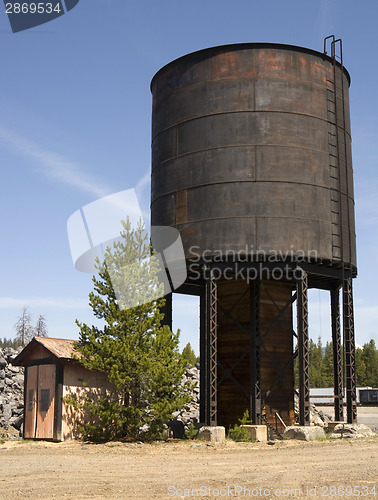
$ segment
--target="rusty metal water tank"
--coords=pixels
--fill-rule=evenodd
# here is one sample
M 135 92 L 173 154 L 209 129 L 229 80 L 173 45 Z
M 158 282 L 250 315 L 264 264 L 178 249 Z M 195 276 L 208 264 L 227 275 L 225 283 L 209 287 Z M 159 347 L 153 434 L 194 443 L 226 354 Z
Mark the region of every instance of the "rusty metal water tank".
M 151 84 L 153 99 L 152 132 L 152 180 L 151 225 L 167 225 L 179 228 L 187 257 L 208 252 L 248 251 L 251 255 L 279 254 L 304 257 L 319 264 L 338 267 L 343 264 L 356 269 L 353 185 L 348 91 L 350 80 L 347 71 L 325 54 L 301 47 L 275 44 L 247 43 L 210 48 L 186 55 L 166 65 L 154 77 Z
M 177 292 L 200 296 L 200 420 L 208 424 L 230 426 L 237 422 L 247 408 L 254 424 L 265 422 L 272 428 L 279 421 L 289 425 L 294 424 L 294 358 L 299 361 L 299 423 L 310 424 L 308 288 L 315 287 L 329 290 L 331 297 L 331 316 L 334 363 L 335 420 L 343 420 L 343 369 L 341 339 L 344 338 L 346 391 L 349 424 L 356 420 L 356 398 L 352 278 L 356 276 L 356 255 L 351 140 L 348 93 L 350 78 L 342 63 L 342 43 L 331 35 L 331 55 L 299 47 L 274 44 L 241 44 L 209 48 L 181 57 L 161 69 L 153 78 L 151 222 L 153 226 L 173 226 L 181 232 L 189 276 Z M 298 332 L 294 332 L 292 304 L 296 301 Z M 339 291 L 342 287 L 343 332 L 341 336 Z M 172 299 L 169 295 L 166 317 L 171 318 Z M 337 42 L 340 46 L 340 61 L 336 54 Z M 288 261 L 288 273 L 284 276 L 282 272 Z

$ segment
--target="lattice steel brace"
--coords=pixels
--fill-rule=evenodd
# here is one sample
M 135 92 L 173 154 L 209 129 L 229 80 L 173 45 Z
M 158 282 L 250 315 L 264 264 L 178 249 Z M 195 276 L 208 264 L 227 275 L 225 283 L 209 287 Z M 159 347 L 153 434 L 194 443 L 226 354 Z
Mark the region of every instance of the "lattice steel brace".
M 308 284 L 307 273 L 302 269 L 298 267 L 296 273 L 301 272 L 301 278 L 297 280 L 297 316 L 299 371 L 299 422 L 301 426 L 310 425 L 310 401 L 309 378 L 309 343 L 308 320 L 308 297 L 307 299 Z
M 217 283 L 210 269 L 210 276 L 206 286 L 207 290 L 208 320 L 209 350 L 209 394 L 210 426 L 217 426 L 217 325 Z

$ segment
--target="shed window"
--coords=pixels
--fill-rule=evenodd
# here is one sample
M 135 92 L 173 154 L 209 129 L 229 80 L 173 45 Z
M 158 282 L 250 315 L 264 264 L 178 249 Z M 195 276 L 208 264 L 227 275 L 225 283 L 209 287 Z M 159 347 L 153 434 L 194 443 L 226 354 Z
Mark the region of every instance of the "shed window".
M 49 408 L 50 396 L 50 389 L 41 389 L 40 412 L 47 412 Z
M 29 389 L 28 394 L 28 411 L 32 411 L 33 410 L 34 396 L 34 391 L 33 389 Z

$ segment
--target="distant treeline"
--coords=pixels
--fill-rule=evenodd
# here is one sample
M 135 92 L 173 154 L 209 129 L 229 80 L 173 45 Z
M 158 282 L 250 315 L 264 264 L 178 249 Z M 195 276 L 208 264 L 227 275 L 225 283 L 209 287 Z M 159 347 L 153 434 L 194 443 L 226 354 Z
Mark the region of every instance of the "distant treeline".
M 323 346 L 320 336 L 316 344 L 313 340 L 310 340 L 310 365 L 309 369 L 310 387 L 314 388 L 329 387 L 333 387 L 333 347 L 332 342 L 328 342 Z M 368 343 L 364 344 L 363 349 L 356 349 L 356 382 L 357 386 L 365 386 L 378 387 L 378 351 L 375 342 L 372 338 Z M 296 359 L 295 366 L 295 371 L 296 385 L 298 388 L 298 359 Z
M 14 339 L 8 339 L 5 337 L 4 336 L 2 340 L 0 337 L 0 348 L 7 348 L 5 347 L 17 348 L 19 345 L 18 341 L 17 341 Z

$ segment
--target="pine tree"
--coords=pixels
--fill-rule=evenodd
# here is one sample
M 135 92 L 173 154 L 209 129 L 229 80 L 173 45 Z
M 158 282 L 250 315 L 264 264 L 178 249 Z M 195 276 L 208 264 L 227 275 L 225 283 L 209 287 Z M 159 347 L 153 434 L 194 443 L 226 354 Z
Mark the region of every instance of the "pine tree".
M 333 357 L 333 342 L 326 342 L 323 359 L 322 382 L 322 387 L 333 387 L 334 381 Z
M 323 350 L 320 336 L 316 345 L 310 338 L 310 361 L 309 370 L 310 386 L 315 388 L 323 386 Z
M 80 426 L 84 436 L 92 440 L 131 439 L 152 439 L 160 435 L 165 422 L 172 418 L 172 413 L 182 407 L 189 400 L 181 381 L 186 366 L 178 350 L 179 332 L 173 334 L 168 326 L 160 325 L 164 315 L 160 312 L 166 299 L 156 298 L 161 292 L 157 279 L 158 263 L 154 256 L 150 257 L 151 250 L 141 222 L 134 231 L 128 219 L 123 223 L 122 240 L 106 250 L 104 264 L 97 263 L 99 274 L 93 277 L 94 291 L 89 294 L 89 301 L 95 316 L 105 322 L 102 328 L 77 322 L 80 329 L 80 342 L 75 346 L 82 355 L 80 361 L 86 368 L 104 371 L 115 388 L 112 395 L 95 400 L 88 397 L 84 404 L 94 419 Z M 130 300 L 139 304 L 132 308 L 125 307 Z
M 21 314 L 14 326 L 16 331 L 16 335 L 15 340 L 17 346 L 24 346 L 31 341 L 35 334 L 34 330 L 31 323 L 32 318 L 27 306 L 24 306 Z
M 370 339 L 369 343 L 364 344 L 362 353 L 361 358 L 366 368 L 366 374 L 364 382 L 367 386 L 376 387 L 378 386 L 378 351 L 374 339 Z
M 365 362 L 363 358 L 363 349 L 357 347 L 355 356 L 356 370 L 356 382 L 357 386 L 365 386 L 366 376 L 366 367 Z
M 182 358 L 184 359 L 187 366 L 190 365 L 194 366 L 197 362 L 197 358 L 193 349 L 190 343 L 187 343 L 182 352 Z
M 9 348 L 7 347 L 13 348 L 17 348 L 18 346 L 18 344 L 16 340 L 14 339 L 3 337 L 2 341 L 0 338 L 0 348 Z

